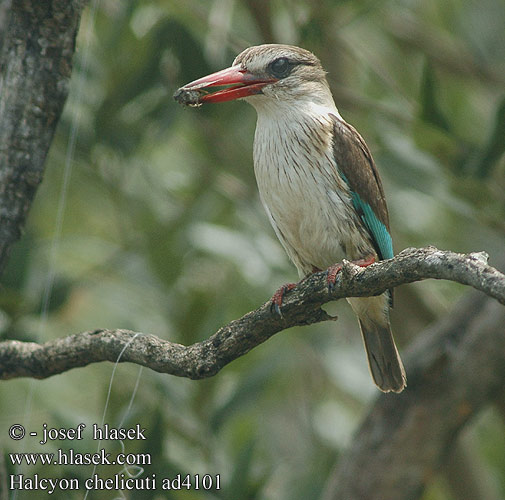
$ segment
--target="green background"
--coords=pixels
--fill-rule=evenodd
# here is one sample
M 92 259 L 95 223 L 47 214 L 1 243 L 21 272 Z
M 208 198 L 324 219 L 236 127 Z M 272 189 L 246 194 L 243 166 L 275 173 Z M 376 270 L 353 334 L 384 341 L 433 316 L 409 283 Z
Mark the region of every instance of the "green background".
M 274 235 L 258 198 L 252 166 L 255 111 L 245 103 L 236 102 L 186 109 L 173 102 L 172 93 L 183 84 L 229 65 L 243 47 L 266 42 L 291 43 L 310 49 L 322 60 L 340 113 L 361 132 L 373 152 L 384 183 L 389 206 L 395 252 L 410 246 L 432 245 L 459 252 L 488 251 L 491 265 L 504 267 L 505 201 L 505 6 L 504 0 L 302 1 L 187 0 L 171 1 L 104 0 L 91 3 L 82 20 L 70 96 L 49 156 L 43 184 L 38 193 L 23 237 L 13 250 L 0 290 L 0 337 L 41 342 L 94 328 L 129 328 L 186 345 L 207 338 L 221 326 L 264 303 L 280 285 L 298 277 Z M 147 441 L 125 441 L 126 453 L 151 453 L 153 462 L 141 475 L 221 474 L 221 491 L 124 492 L 127 498 L 220 499 L 317 499 L 333 467 L 377 393 L 370 378 L 355 316 L 343 301 L 331 309 L 339 314 L 339 322 L 289 330 L 281 333 L 208 380 L 192 381 L 154 373 L 127 363 L 117 366 L 106 405 L 113 364 L 96 364 L 41 381 L 15 380 L 0 384 L 0 444 L 5 451 L 49 451 L 71 447 L 84 453 L 97 451 L 89 431 L 82 442 L 61 441 L 38 447 L 33 437 L 15 443 L 7 438 L 7 428 L 15 422 L 40 432 L 42 423 L 58 428 L 103 422 L 131 427 L 138 423 L 146 429 Z M 452 283 L 430 281 L 398 288 L 391 320 L 400 351 L 425 327 L 443 317 L 468 289 Z M 460 437 L 489 499 L 505 497 L 505 403 L 484 410 Z M 92 467 L 24 467 L 26 475 L 88 479 Z M 453 500 L 448 473 L 442 472 L 430 482 L 423 500 Z M 98 467 L 102 478 L 121 472 L 121 467 Z M 82 498 L 82 494 L 55 492 L 51 498 Z M 109 453 L 121 452 L 118 442 L 104 444 Z M 17 498 L 46 498 L 45 494 L 19 493 Z M 113 494 L 99 493 L 88 498 L 114 498 Z

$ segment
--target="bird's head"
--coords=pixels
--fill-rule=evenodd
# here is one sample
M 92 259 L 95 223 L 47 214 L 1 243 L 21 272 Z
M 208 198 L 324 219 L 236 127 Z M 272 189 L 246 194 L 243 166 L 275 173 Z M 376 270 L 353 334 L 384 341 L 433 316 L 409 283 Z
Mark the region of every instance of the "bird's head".
M 334 104 L 324 71 L 318 58 L 305 49 L 288 45 L 269 44 L 250 47 L 238 55 L 230 67 L 194 81 L 181 88 L 174 97 L 185 104 L 196 105 L 209 102 L 221 102 L 244 98 L 258 109 L 308 101 L 325 106 Z M 213 92 L 217 88 L 221 88 Z

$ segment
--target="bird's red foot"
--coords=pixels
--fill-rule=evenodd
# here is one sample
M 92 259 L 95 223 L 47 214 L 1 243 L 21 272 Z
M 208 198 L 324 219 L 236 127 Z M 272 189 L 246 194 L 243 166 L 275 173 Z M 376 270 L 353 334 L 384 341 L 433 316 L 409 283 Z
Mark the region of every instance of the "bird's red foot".
M 342 263 L 338 263 L 331 266 L 327 269 L 327 284 L 329 289 L 333 290 L 336 280 L 337 275 L 341 270 L 343 265 Z M 350 261 L 355 265 L 362 267 L 367 267 L 372 264 L 376 262 L 375 256 L 371 255 L 359 260 L 354 261 Z
M 271 303 L 270 308 L 272 313 L 275 311 L 278 315 L 282 317 L 281 309 L 284 295 L 287 292 L 295 288 L 297 283 L 289 283 L 280 287 L 274 294 L 271 299 Z

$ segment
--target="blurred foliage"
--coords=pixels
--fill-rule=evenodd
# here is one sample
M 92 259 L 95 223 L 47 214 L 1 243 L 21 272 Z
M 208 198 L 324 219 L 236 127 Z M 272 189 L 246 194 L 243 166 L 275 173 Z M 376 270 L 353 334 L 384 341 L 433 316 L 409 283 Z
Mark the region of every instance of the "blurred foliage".
M 458 252 L 487 250 L 492 265 L 504 266 L 505 202 L 505 5 L 504 0 L 460 1 L 413 0 L 374 2 L 367 0 L 183 1 L 93 0 L 83 19 L 69 101 L 47 162 L 47 171 L 22 241 L 14 248 L 0 293 L 0 330 L 3 338 L 43 341 L 94 328 L 119 327 L 148 332 L 186 345 L 204 339 L 224 324 L 265 302 L 279 285 L 297 276 L 275 237 L 258 199 L 252 167 L 255 110 L 240 102 L 183 110 L 170 97 L 180 85 L 228 65 L 239 51 L 249 45 L 268 42 L 291 43 L 309 48 L 321 58 L 342 115 L 365 136 L 380 168 L 388 198 L 396 250 L 431 244 Z M 283 332 L 210 379 L 196 382 L 142 371 L 135 394 L 138 366 L 118 365 L 104 419 L 112 426 L 140 424 L 147 429 L 148 441 L 125 442 L 126 452 L 151 452 L 153 464 L 145 467 L 144 475 L 221 474 L 221 491 L 124 492 L 127 498 L 214 499 L 316 499 L 376 390 L 370 380 L 355 318 L 344 303 L 338 305 L 339 322 Z M 96 441 L 54 443 L 36 447 L 35 440 L 7 441 L 6 428 L 16 421 L 38 431 L 43 421 L 52 428 L 101 423 L 113 365 L 92 365 L 43 381 L 13 381 L 0 385 L 0 443 L 6 451 L 48 451 L 75 444 L 80 451 L 94 451 Z M 392 324 L 402 348 L 425 326 L 443 316 L 465 289 L 449 282 L 426 282 L 398 289 Z M 490 409 L 469 432 L 474 436 L 472 451 L 483 475 L 491 479 L 497 498 L 505 496 L 504 412 Z M 426 492 L 424 499 L 451 500 L 451 490 L 440 476 Z M 87 479 L 93 469 L 73 466 L 42 474 Z M 56 227 L 64 175 L 68 181 L 61 235 Z M 68 163 L 69 137 L 77 131 L 76 152 Z M 119 473 L 120 468 L 99 468 L 100 475 Z M 118 443 L 103 443 L 109 452 L 120 451 Z M 30 475 L 43 468 L 29 467 L 24 472 Z M 61 498 L 83 498 L 68 491 Z

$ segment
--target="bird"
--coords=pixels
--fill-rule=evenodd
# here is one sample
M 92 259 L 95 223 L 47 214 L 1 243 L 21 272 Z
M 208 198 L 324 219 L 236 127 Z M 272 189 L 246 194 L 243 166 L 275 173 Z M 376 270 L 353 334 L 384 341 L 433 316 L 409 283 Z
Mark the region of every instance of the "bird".
M 363 267 L 394 256 L 385 194 L 378 170 L 367 145 L 356 129 L 342 118 L 336 106 L 321 62 L 312 52 L 296 46 L 277 44 L 264 44 L 247 48 L 237 56 L 230 67 L 196 80 L 180 88 L 173 96 L 178 102 L 192 106 L 242 99 L 253 106 L 257 113 L 253 152 L 254 171 L 261 201 L 275 232 L 301 279 L 315 272 L 327 270 L 328 286 L 333 286 L 344 258 Z M 373 381 L 381 391 L 400 393 L 406 386 L 406 374 L 391 331 L 389 312 L 392 302 L 392 290 L 378 296 L 346 298 L 358 319 Z M 281 306 L 283 294 L 297 285 L 288 284 L 277 291 L 272 300 L 277 309 Z

